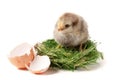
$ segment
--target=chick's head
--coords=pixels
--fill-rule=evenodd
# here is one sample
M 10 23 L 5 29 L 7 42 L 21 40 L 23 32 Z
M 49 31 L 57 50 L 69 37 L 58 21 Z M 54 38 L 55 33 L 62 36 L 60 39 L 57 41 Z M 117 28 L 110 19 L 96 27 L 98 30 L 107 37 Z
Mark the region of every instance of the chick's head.
M 77 16 L 77 15 L 70 13 L 66 13 L 60 17 L 56 25 L 56 26 L 59 32 L 60 31 L 64 31 L 68 29 L 70 30 L 71 29 L 72 30 L 77 24 L 79 20 Z

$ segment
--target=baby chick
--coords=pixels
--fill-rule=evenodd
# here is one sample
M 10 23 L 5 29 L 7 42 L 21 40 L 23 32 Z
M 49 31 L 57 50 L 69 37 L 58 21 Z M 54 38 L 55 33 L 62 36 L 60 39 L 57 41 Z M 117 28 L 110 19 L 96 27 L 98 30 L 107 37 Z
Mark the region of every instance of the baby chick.
M 56 42 L 63 46 L 68 47 L 73 47 L 81 45 L 87 41 L 89 36 L 88 32 L 88 28 L 87 24 L 84 19 L 80 16 L 76 14 L 72 13 L 64 13 L 58 20 L 55 26 L 54 33 L 54 38 Z

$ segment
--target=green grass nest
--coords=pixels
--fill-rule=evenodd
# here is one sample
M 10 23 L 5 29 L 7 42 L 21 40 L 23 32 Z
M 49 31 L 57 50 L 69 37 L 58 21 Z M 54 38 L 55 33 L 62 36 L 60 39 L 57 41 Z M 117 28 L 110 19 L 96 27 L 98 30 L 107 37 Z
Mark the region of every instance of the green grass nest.
M 36 50 L 38 55 L 45 55 L 49 56 L 50 60 L 51 60 L 51 64 L 50 66 L 51 68 L 55 68 L 69 70 L 75 70 L 79 68 L 85 68 L 90 65 L 93 64 L 97 63 L 98 58 L 99 59 L 103 59 L 102 53 L 97 50 L 96 47 L 96 42 L 89 40 L 84 44 L 83 45 L 82 49 L 80 52 L 79 47 L 71 47 L 71 48 L 59 46 L 58 42 L 57 44 L 56 41 L 53 39 L 49 39 L 45 41 L 44 41 L 41 43 L 37 43 L 35 46 L 35 50 Z

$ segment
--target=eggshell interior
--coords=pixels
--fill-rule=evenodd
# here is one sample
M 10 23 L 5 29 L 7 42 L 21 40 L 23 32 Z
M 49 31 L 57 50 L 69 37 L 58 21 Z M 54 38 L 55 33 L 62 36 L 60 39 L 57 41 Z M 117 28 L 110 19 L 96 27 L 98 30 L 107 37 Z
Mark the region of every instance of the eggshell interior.
M 26 68 L 25 64 L 28 65 L 29 65 L 32 60 L 33 60 L 35 56 L 35 52 L 34 49 L 30 44 L 26 43 L 23 43 L 17 46 L 12 50 L 8 56 L 8 58 L 13 65 L 20 69 Z
M 38 73 L 36 74 L 41 73 L 42 73 L 48 70 L 48 69 L 50 65 L 50 60 L 48 56 L 41 56 L 37 55 L 32 62 L 31 62 L 29 67 L 27 67 L 28 69 L 29 70 L 33 73 Z

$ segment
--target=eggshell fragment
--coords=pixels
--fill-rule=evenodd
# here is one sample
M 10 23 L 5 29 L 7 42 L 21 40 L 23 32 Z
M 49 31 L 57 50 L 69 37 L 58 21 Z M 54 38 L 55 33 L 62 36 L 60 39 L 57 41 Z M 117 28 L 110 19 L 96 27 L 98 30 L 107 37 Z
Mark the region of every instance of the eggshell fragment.
M 43 73 L 48 70 L 48 69 L 50 65 L 50 60 L 48 56 L 40 56 L 38 54 L 30 64 L 30 66 L 26 66 L 30 72 L 31 71 L 33 73 L 38 74 Z
M 34 59 L 35 55 L 35 51 L 32 45 L 31 45 L 27 43 L 23 43 L 17 46 L 12 50 L 8 56 L 8 58 L 12 64 L 18 68 L 19 69 L 24 69 L 27 67 L 24 65 L 29 65 L 32 60 Z

